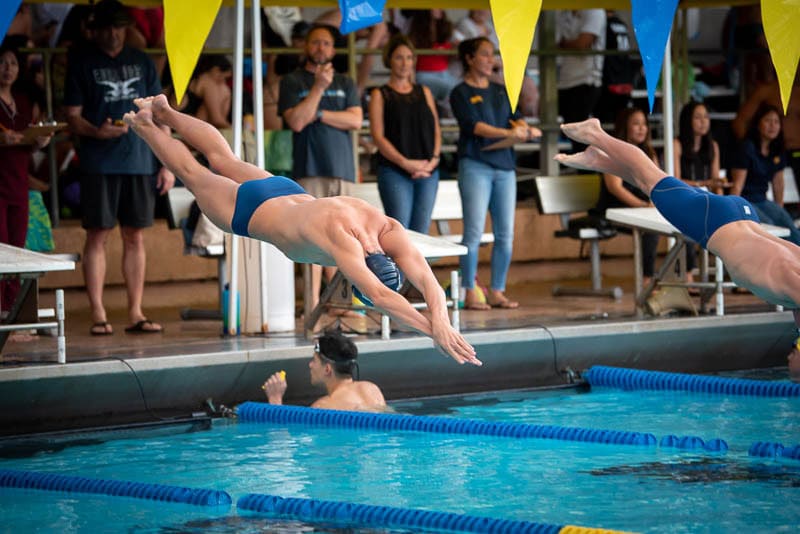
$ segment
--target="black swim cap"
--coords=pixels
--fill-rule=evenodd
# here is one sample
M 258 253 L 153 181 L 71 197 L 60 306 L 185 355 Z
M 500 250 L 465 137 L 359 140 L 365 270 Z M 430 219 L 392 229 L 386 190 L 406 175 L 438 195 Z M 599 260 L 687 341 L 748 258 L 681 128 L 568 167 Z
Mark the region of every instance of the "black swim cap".
M 383 253 L 374 253 L 368 255 L 365 260 L 367 266 L 385 286 L 394 291 L 398 291 L 402 285 L 404 277 L 394 261 Z M 354 295 L 367 306 L 373 307 L 372 301 L 367 297 L 353 284 L 352 288 Z

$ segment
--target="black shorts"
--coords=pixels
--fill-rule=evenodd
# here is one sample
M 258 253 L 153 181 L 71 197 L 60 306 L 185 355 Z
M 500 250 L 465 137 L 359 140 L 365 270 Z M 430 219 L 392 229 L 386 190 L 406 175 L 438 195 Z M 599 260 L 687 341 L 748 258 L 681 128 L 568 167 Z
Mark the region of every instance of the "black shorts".
M 136 228 L 145 228 L 153 225 L 156 190 L 154 179 L 152 175 L 92 174 L 83 174 L 80 183 L 80 198 L 82 213 L 82 226 L 87 229 L 112 228 L 118 223 L 122 226 Z

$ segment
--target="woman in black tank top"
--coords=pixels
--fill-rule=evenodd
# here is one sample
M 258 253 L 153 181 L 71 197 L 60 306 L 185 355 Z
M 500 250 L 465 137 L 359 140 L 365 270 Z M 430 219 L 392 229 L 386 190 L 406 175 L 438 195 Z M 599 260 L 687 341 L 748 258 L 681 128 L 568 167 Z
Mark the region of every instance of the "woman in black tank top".
M 441 142 L 440 131 L 435 103 L 428 87 L 412 83 L 415 63 L 414 47 L 404 35 L 397 35 L 390 40 L 383 52 L 384 65 L 390 69 L 390 78 L 387 84 L 372 91 L 369 107 L 369 114 L 371 134 L 379 152 L 378 181 L 380 195 L 386 214 L 396 219 L 406 228 L 428 234 L 432 210 L 438 187 L 438 170 Z

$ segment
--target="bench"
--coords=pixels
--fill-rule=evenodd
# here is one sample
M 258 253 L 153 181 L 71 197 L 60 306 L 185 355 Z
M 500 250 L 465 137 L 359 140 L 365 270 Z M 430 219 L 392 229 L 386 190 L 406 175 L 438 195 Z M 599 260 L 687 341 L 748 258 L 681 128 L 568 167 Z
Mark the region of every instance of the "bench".
M 223 292 L 227 281 L 226 257 L 224 243 L 214 243 L 203 246 L 196 246 L 192 244 L 193 231 L 187 227 L 187 223 L 195 197 L 186 187 L 174 187 L 167 192 L 168 214 L 168 224 L 170 229 L 181 229 L 184 241 L 184 254 L 198 256 L 217 260 L 218 265 L 219 299 L 221 305 L 223 301 Z M 186 308 L 181 311 L 182 320 L 202 319 L 219 320 L 223 317 L 220 310 L 199 310 Z
M 304 325 L 307 337 L 311 338 L 314 334 L 313 329 L 323 312 L 329 307 L 359 310 L 370 309 L 350 304 L 350 284 L 338 270 L 334 279 L 330 282 L 321 296 L 317 305 L 312 311 L 306 307 Z M 434 236 L 408 231 L 409 238 L 414 245 L 429 262 L 444 257 L 465 255 L 468 249 L 459 243 L 461 237 L 456 235 Z M 363 200 L 382 211 L 383 209 L 376 182 L 352 184 L 350 195 Z M 458 274 L 455 270 L 451 275 L 451 293 L 447 299 L 447 305 L 453 309 L 451 323 L 455 329 L 459 328 L 458 294 L 460 287 Z M 389 317 L 384 315 L 381 318 L 381 337 L 389 340 L 391 331 Z M 304 274 L 306 286 L 306 296 L 308 294 L 310 275 L 310 265 L 304 265 Z M 335 294 L 344 297 L 341 302 L 331 302 Z M 411 304 L 416 308 L 425 308 L 425 302 Z M 460 214 L 460 197 L 457 197 L 458 210 Z M 401 294 L 407 288 L 407 284 L 400 290 Z M 454 202 L 451 197 L 447 202 Z M 453 211 L 445 213 L 449 216 Z M 310 301 L 307 296 L 306 301 Z
M 579 288 L 555 286 L 553 290 L 553 296 L 600 296 L 620 299 L 623 293 L 620 287 L 602 288 L 599 241 L 616 236 L 616 232 L 613 228 L 600 224 L 598 219 L 586 216 L 573 217 L 573 215 L 584 213 L 597 204 L 601 189 L 600 176 L 596 174 L 578 174 L 574 175 L 548 176 L 535 176 L 539 212 L 548 215 L 560 215 L 562 229 L 555 231 L 555 236 L 560 238 L 565 237 L 588 243 L 590 248 L 591 272 L 592 288 Z

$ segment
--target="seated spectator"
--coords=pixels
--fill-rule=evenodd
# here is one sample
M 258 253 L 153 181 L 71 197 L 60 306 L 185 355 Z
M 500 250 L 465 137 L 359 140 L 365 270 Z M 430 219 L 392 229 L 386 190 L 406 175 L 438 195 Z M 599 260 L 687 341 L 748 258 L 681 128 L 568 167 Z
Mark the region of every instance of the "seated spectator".
M 601 185 L 601 194 L 597 205 L 591 214 L 604 219 L 606 209 L 620 207 L 652 207 L 649 196 L 635 186 L 625 181 L 621 177 L 610 174 L 603 174 Z M 639 108 L 626 108 L 619 113 L 616 122 L 614 136 L 639 148 L 658 166 L 658 161 L 656 153 L 651 144 L 651 134 L 645 113 Z M 654 274 L 659 235 L 654 233 L 642 232 L 642 256 L 643 283 L 646 287 L 650 282 Z
M 418 49 L 431 49 L 448 50 L 452 48 L 452 23 L 448 20 L 445 11 L 437 8 L 432 10 L 410 10 L 410 21 L 408 35 L 410 41 Z M 416 81 L 429 87 L 435 99 L 445 104 L 452 89 L 458 84 L 458 80 L 448 71 L 449 55 L 422 55 L 418 58 L 416 69 L 417 74 Z
M 678 138 L 673 140 L 674 176 L 695 187 L 703 187 L 716 194 L 721 194 L 727 181 L 720 178 L 720 153 L 718 143 L 714 140 L 711 131 L 709 114 L 705 104 L 691 100 L 681 110 L 679 118 L 679 127 Z M 687 281 L 693 283 L 693 276 L 691 272 L 694 268 L 696 263 L 697 245 L 686 243 L 686 258 Z
M 372 382 L 356 380 L 352 377 L 357 368 L 358 349 L 353 341 L 339 333 L 327 333 L 319 338 L 314 348 L 314 355 L 309 363 L 310 379 L 312 385 L 325 387 L 327 394 L 314 402 L 310 407 L 323 409 L 372 412 L 389 411 L 380 388 Z M 269 377 L 262 387 L 270 404 L 282 405 L 287 385 L 283 373 L 276 373 Z
M 787 165 L 787 161 L 782 132 L 781 113 L 777 107 L 766 104 L 761 106 L 754 116 L 747 137 L 737 155 L 739 160 L 734 163 L 732 170 L 732 194 L 740 195 L 753 205 L 761 222 L 789 228 L 790 232 L 789 240 L 800 245 L 800 232 L 795 226 L 792 218 L 783 206 L 784 179 L 783 170 Z M 767 199 L 767 189 L 772 183 L 773 201 Z
M 165 48 L 164 24 L 164 16 L 163 7 L 143 8 L 135 8 L 131 7 L 127 9 L 133 21 L 132 25 L 128 27 L 126 35 L 126 44 L 135 48 L 143 49 L 146 48 L 157 48 L 161 49 Z M 160 76 L 165 66 L 167 59 L 165 54 L 151 56 L 151 57 Z
M 165 70 L 165 86 L 170 88 L 164 92 L 169 96 L 172 105 L 182 112 L 196 117 L 211 124 L 219 129 L 230 128 L 231 90 L 227 83 L 228 79 L 232 76 L 232 66 L 229 60 L 223 55 L 209 55 L 201 56 L 196 66 L 182 100 L 178 105 L 174 101 L 174 91 L 170 77 Z
M 423 233 L 428 233 L 439 180 L 438 166 L 440 161 L 441 137 L 436 106 L 430 89 L 423 85 L 413 83 L 415 53 L 412 43 L 404 36 L 399 34 L 392 38 L 384 51 L 384 65 L 390 69 L 390 78 L 387 84 L 373 90 L 369 105 L 370 131 L 379 152 L 378 183 L 382 204 L 387 215 L 397 220 L 406 228 Z

